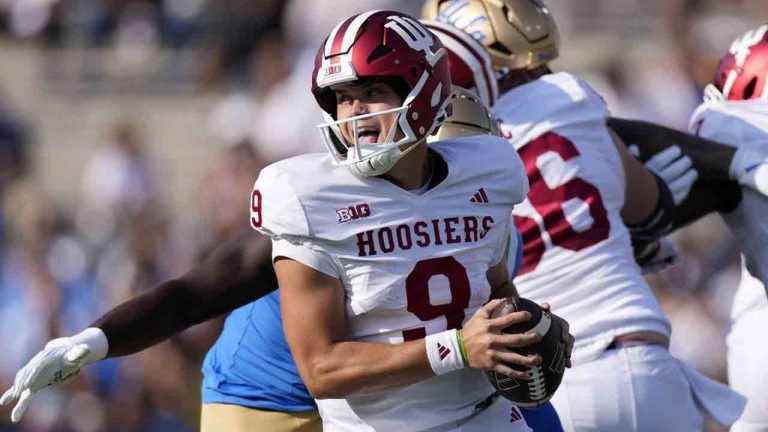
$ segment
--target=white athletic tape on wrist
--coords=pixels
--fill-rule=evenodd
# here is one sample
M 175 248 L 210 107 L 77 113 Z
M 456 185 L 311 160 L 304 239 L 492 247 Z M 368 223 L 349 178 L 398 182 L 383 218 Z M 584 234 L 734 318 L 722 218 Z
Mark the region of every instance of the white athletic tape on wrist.
M 465 367 L 458 342 L 457 334 L 457 330 L 453 329 L 439 333 L 426 336 L 425 339 L 426 352 L 432 369 L 436 375 L 442 375 Z

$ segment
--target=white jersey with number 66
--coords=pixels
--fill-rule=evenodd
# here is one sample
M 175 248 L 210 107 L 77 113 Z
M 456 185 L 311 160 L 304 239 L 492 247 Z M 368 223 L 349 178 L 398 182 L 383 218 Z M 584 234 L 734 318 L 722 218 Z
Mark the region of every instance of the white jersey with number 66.
M 530 183 L 530 192 L 526 200 L 513 210 L 514 220 L 523 237 L 523 263 L 515 283 L 521 295 L 539 302 L 549 302 L 555 312 L 567 320 L 576 339 L 572 360 L 575 364 L 592 359 L 610 343 L 614 336 L 637 331 L 652 331 L 669 336 L 669 324 L 634 260 L 629 233 L 620 216 L 625 196 L 625 178 L 621 160 L 605 125 L 608 113 L 604 101 L 585 82 L 565 72 L 549 75 L 511 90 L 499 99 L 492 112 L 501 120 L 503 134 L 517 149 L 523 161 Z

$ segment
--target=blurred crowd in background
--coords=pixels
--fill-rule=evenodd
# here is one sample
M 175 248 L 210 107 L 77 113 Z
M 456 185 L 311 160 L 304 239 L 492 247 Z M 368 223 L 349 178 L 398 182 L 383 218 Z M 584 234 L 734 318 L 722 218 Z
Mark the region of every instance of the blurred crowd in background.
M 357 11 L 391 7 L 418 16 L 422 2 L 418 0 L 0 0 L 0 366 L 0 394 L 11 385 L 15 372 L 50 339 L 80 331 L 107 309 L 169 278 L 180 275 L 224 239 L 247 227 L 248 196 L 260 168 L 272 161 L 304 152 L 324 150 L 316 127 L 320 116 L 309 91 L 314 51 L 335 22 Z M 561 57 L 552 68 L 578 73 L 602 93 L 615 116 L 640 118 L 683 129 L 719 59 L 734 37 L 768 19 L 768 1 L 757 0 L 549 0 L 563 38 Z M 73 382 L 40 395 L 19 425 L 10 425 L 10 409 L 0 409 L 0 431 L 184 431 L 197 429 L 199 404 L 200 361 L 220 330 L 221 321 L 196 327 L 169 341 L 138 355 L 99 363 Z M 672 352 L 709 375 L 725 382 L 725 342 L 732 294 L 738 283 L 738 255 L 732 239 L 716 215 L 675 236 L 682 251 L 682 263 L 650 279 L 673 323 Z

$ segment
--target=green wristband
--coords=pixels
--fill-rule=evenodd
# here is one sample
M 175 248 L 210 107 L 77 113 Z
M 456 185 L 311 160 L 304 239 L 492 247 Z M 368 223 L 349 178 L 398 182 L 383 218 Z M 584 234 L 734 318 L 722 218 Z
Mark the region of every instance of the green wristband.
M 463 334 L 463 330 L 459 329 L 456 334 L 459 347 L 460 351 L 464 364 L 465 367 L 470 365 L 469 364 L 468 358 L 464 342 Z

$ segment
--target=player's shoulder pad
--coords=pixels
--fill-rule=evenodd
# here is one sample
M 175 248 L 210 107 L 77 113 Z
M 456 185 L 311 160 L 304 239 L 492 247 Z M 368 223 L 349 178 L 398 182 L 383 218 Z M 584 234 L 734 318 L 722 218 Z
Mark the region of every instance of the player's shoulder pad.
M 494 107 L 493 112 L 505 123 L 512 124 L 521 129 L 517 135 L 527 133 L 544 132 L 555 128 L 586 123 L 605 123 L 609 114 L 604 100 L 586 82 L 575 76 L 567 73 L 557 73 L 544 76 L 536 80 L 514 89 L 502 96 Z
M 307 154 L 283 160 L 272 164 L 262 169 L 254 185 L 251 197 L 251 216 L 250 221 L 253 228 L 273 238 L 296 239 L 303 239 L 312 235 L 311 230 L 305 212 L 302 197 L 308 196 L 306 189 L 317 182 L 317 172 L 326 172 L 332 168 L 329 160 L 325 154 Z
M 443 155 L 449 165 L 450 176 L 457 182 L 479 182 L 498 190 L 500 196 L 504 196 L 509 204 L 516 204 L 524 200 L 529 190 L 529 183 L 523 163 L 513 145 L 505 139 L 490 135 L 477 135 L 465 137 L 447 139 L 430 144 L 431 147 Z
M 550 115 L 556 118 L 561 116 L 567 118 L 571 118 L 588 120 L 595 119 L 602 121 L 607 118 L 609 114 L 605 101 L 586 81 L 572 74 L 562 72 L 544 76 L 540 80 L 548 86 L 541 86 L 546 89 L 542 103 L 546 106 L 550 106 Z

